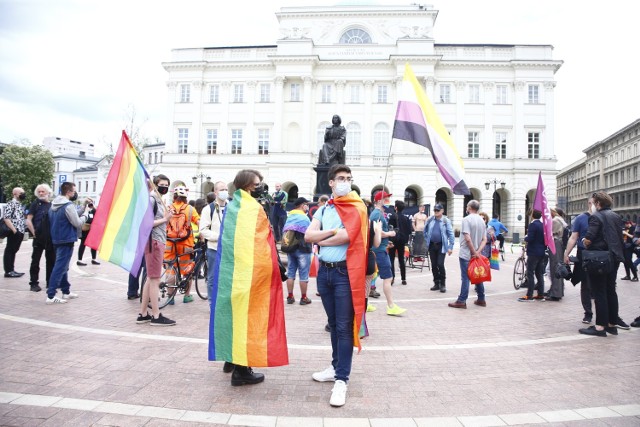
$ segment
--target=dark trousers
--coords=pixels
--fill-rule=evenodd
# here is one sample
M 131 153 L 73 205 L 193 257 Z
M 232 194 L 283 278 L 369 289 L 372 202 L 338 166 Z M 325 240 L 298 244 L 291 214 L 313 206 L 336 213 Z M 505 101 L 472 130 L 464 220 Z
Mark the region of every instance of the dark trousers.
M 609 324 L 616 325 L 618 317 L 618 299 L 616 291 L 616 279 L 619 262 L 616 261 L 612 272 L 604 275 L 593 274 L 589 274 L 589 280 L 592 287 L 595 299 L 596 319 L 596 325 L 605 327 Z
M 444 265 L 445 257 L 446 253 L 442 253 L 442 243 L 430 242 L 428 252 L 430 260 L 433 276 L 434 284 L 441 286 L 445 286 L 446 282 L 446 271 Z
M 78 250 L 78 260 L 82 260 L 86 246 L 85 245 L 85 241 L 88 235 L 89 231 L 82 231 L 82 233 L 80 243 Z M 97 256 L 97 252 L 95 249 L 91 249 L 91 252 L 92 260 L 95 260 Z
M 545 256 L 541 256 L 529 255 L 527 258 L 527 270 L 526 274 L 528 287 L 527 294 L 528 297 L 533 297 L 534 289 L 536 290 L 538 296 L 542 296 L 544 293 L 544 282 Z M 535 281 L 533 280 L 535 275 Z
M 282 237 L 282 232 L 284 225 L 286 221 L 286 214 L 280 214 L 280 216 L 274 211 L 271 216 L 271 221 L 275 240 L 280 241 Z
M 502 234 L 498 234 L 497 233 L 496 238 L 499 242 L 499 247 L 501 251 L 504 247 L 505 238 L 504 237 Z
M 634 264 L 632 260 L 633 252 L 633 247 L 629 248 L 624 248 L 624 265 L 626 277 L 638 277 L 637 267 Z
M 141 275 L 144 268 L 146 268 L 145 258 L 143 256 L 141 265 L 139 270 L 136 275 L 130 273 L 128 280 L 128 286 L 127 297 L 134 297 L 139 295 L 139 291 L 140 285 L 139 280 Z
M 43 253 L 45 254 L 46 270 L 45 278 L 48 285 L 55 262 L 56 256 L 55 251 L 51 242 L 47 245 L 39 242 L 34 239 L 33 242 L 33 247 L 32 258 L 30 268 L 30 285 L 38 285 L 39 283 L 40 261 Z
M 389 255 L 392 273 L 395 279 L 395 270 L 394 261 L 397 255 L 400 268 L 401 280 L 406 280 L 406 268 L 404 254 L 405 243 L 394 244 L 394 246 L 389 249 Z
M 21 245 L 23 238 L 24 234 L 19 232 L 14 233 L 16 234 L 9 235 L 6 239 L 6 245 L 3 258 L 4 269 L 5 273 L 9 273 L 15 270 L 15 258 L 18 251 Z
M 580 293 L 581 303 L 583 307 L 585 316 L 593 317 L 592 305 L 591 301 L 593 298 L 593 293 L 591 287 L 589 283 L 589 277 L 587 273 L 582 270 L 582 249 L 578 248 L 577 254 L 579 262 L 575 263 L 574 272 L 579 271 L 581 275 L 581 279 L 580 281 L 581 285 Z

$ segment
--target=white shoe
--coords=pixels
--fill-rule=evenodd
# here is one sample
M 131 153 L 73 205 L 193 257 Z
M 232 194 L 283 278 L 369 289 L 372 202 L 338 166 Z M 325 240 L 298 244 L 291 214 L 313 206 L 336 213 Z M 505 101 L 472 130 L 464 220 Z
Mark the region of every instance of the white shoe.
M 346 402 L 347 384 L 341 380 L 337 380 L 332 390 L 332 394 L 330 400 L 330 405 L 335 407 L 339 407 L 343 406 Z
M 67 300 L 71 299 L 75 299 L 78 298 L 78 294 L 77 294 L 70 292 L 70 293 L 62 295 L 62 299 Z
M 54 304 L 67 303 L 67 300 L 65 299 L 61 299 L 56 296 L 52 297 L 54 298 L 47 298 L 45 302 L 49 305 Z
M 332 365 L 324 370 L 320 372 L 313 373 L 312 376 L 313 380 L 320 382 L 326 382 L 335 381 L 335 371 Z

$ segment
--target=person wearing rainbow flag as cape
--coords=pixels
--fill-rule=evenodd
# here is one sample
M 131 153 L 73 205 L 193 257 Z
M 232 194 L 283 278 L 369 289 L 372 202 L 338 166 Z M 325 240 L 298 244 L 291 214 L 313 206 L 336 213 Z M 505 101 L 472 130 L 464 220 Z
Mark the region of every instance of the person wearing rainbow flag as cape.
M 312 375 L 313 380 L 321 382 L 335 381 L 329 405 L 338 407 L 344 405 L 346 401 L 347 385 L 351 369 L 354 345 L 360 349 L 360 327 L 365 309 L 365 268 L 367 261 L 367 240 L 368 222 L 366 206 L 357 193 L 351 190 L 352 175 L 349 167 L 341 164 L 331 166 L 328 172 L 329 185 L 332 190 L 332 197 L 324 207 L 317 210 L 305 234 L 305 241 L 317 244 L 320 248 L 319 256 L 320 265 L 317 277 L 317 285 L 328 320 L 330 328 L 332 351 L 332 362 L 330 367 Z

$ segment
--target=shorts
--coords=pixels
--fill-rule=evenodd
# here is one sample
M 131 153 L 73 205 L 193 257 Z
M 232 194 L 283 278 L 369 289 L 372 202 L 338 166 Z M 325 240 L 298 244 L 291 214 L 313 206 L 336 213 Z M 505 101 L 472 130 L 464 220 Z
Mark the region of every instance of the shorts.
M 309 278 L 310 264 L 311 257 L 311 253 L 302 252 L 298 248 L 293 254 L 287 254 L 288 259 L 287 274 L 287 278 L 295 280 L 296 270 L 299 274 L 299 280 L 302 282 L 308 282 Z
M 165 245 L 157 240 L 151 239 L 151 250 L 148 242 L 145 246 L 145 254 L 144 252 L 146 266 L 147 278 L 158 279 L 162 277 L 163 263 Z
M 391 268 L 391 265 L 388 253 L 386 251 L 380 252 L 374 251 L 376 262 L 378 269 L 378 273 L 380 278 L 384 280 L 392 277 L 393 276 Z

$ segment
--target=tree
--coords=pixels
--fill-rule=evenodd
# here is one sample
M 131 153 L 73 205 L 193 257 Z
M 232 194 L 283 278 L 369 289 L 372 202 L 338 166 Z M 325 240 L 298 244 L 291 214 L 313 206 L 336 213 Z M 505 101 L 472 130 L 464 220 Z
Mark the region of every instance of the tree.
M 44 183 L 50 184 L 53 180 L 54 166 L 54 161 L 51 153 L 42 147 L 38 146 L 28 146 L 31 144 L 25 144 L 19 145 L 13 144 L 5 147 L 0 156 L 0 164 L 2 188 L 7 198 L 11 198 L 13 188 L 20 187 L 25 190 L 28 202 L 34 201 L 35 197 L 33 193 L 37 185 Z

